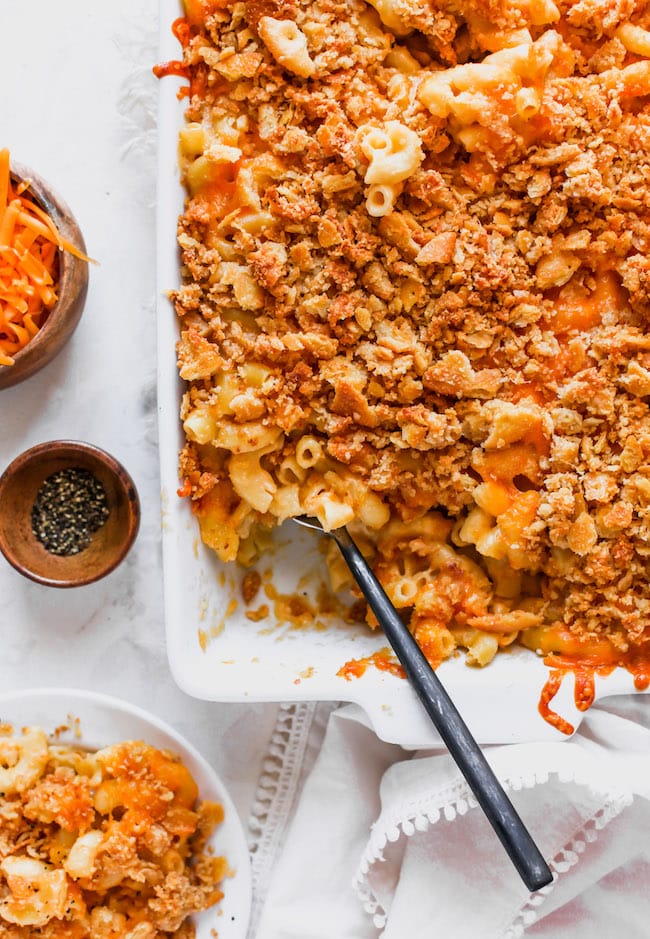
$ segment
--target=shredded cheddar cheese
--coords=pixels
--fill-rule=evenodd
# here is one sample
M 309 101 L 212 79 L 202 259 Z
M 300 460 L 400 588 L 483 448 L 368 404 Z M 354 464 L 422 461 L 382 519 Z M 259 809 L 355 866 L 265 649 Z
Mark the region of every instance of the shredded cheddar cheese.
M 16 185 L 11 181 L 9 149 L 0 149 L 0 367 L 14 365 L 14 358 L 41 329 L 50 311 L 57 302 L 58 252 L 64 250 L 85 261 L 90 259 L 61 235 L 53 221 L 29 196 L 29 180 Z

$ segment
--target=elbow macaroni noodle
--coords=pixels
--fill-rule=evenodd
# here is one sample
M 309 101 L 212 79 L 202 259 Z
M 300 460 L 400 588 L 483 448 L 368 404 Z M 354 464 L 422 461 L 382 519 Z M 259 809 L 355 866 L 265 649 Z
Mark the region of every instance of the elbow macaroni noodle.
M 181 408 L 187 445 L 180 459 L 185 492 L 193 498 L 203 538 L 224 560 L 254 560 L 257 531 L 303 513 L 317 518 L 326 530 L 349 525 L 431 661 L 438 662 L 464 647 L 468 663 L 481 666 L 518 639 L 543 652 L 588 654 L 593 646 L 622 662 L 646 647 L 650 608 L 645 583 L 647 489 L 639 482 L 649 457 L 650 342 L 644 337 L 645 267 L 621 213 L 638 211 L 639 191 L 627 162 L 650 118 L 645 97 L 650 91 L 650 14 L 592 24 L 580 5 L 559 6 L 551 0 L 449 5 L 351 0 L 348 20 L 335 17 L 326 3 L 299 1 L 292 20 L 258 13 L 253 5 L 216 6 L 209 24 L 193 13 L 184 51 L 191 84 L 187 123 L 180 133 L 180 161 L 189 197 L 179 232 L 185 283 L 174 299 L 183 324 L 178 364 L 189 385 Z M 338 556 L 327 553 L 334 590 L 351 586 L 350 576 Z M 646 219 L 640 207 L 632 230 L 641 231 Z M 625 583 L 620 604 L 608 590 Z
M 309 56 L 306 37 L 291 20 L 278 20 L 268 16 L 263 16 L 259 22 L 259 31 L 261 39 L 278 63 L 289 71 L 301 77 L 306 78 L 312 76 L 315 70 L 314 64 Z
M 388 121 L 383 128 L 365 125 L 359 128 L 358 135 L 360 147 L 369 164 L 364 177 L 365 183 L 380 185 L 394 185 L 406 179 L 416 171 L 423 158 L 419 137 L 416 133 L 397 121 Z

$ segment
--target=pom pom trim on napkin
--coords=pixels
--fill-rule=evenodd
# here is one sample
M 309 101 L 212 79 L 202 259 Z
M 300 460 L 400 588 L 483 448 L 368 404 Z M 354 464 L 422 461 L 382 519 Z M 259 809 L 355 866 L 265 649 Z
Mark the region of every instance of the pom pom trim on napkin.
M 587 845 L 596 841 L 600 830 L 632 803 L 634 795 L 600 765 L 595 775 L 592 758 L 578 747 L 571 753 L 571 744 L 558 744 L 557 759 L 548 760 L 555 745 L 541 746 L 535 754 L 527 753 L 526 757 L 532 762 L 555 763 L 557 769 L 531 768 L 524 772 L 498 772 L 498 766 L 493 767 L 506 791 L 513 792 L 545 785 L 553 776 L 559 781 L 588 787 L 591 792 L 603 796 L 606 800 L 573 837 L 549 862 L 554 878 L 552 883 L 529 896 L 503 934 L 503 939 L 520 939 L 526 929 L 537 919 L 541 906 L 557 884 L 559 878 L 577 864 Z M 386 926 L 389 914 L 377 897 L 369 879 L 373 866 L 383 862 L 386 847 L 404 837 L 409 838 L 417 832 L 424 832 L 442 820 L 453 822 L 479 806 L 464 780 L 457 779 L 434 793 L 425 783 L 419 793 L 412 793 L 400 806 L 401 817 L 384 810 L 373 827 L 369 841 L 358 868 L 353 885 L 365 911 L 371 916 L 376 927 L 381 930 Z M 507 760 L 517 748 L 499 748 Z

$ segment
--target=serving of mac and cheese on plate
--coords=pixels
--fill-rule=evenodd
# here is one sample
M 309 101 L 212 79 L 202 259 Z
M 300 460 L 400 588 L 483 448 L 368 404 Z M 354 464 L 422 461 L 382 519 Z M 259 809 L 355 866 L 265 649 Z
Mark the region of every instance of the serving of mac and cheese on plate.
M 181 492 L 191 502 L 203 542 L 224 564 L 264 562 L 269 530 L 298 514 L 316 517 L 327 530 L 347 525 L 433 665 L 462 654 L 469 665 L 486 666 L 504 650 L 515 667 L 538 652 L 554 669 L 544 695 L 545 715 L 566 730 L 547 708 L 564 672 L 575 672 L 576 707 L 586 708 L 595 695 L 595 678 L 620 666 L 644 689 L 650 677 L 650 463 L 649 212 L 650 146 L 650 11 L 644 3 L 540 0 L 414 3 L 409 0 L 259 0 L 237 3 L 189 0 L 174 27 L 183 59 L 160 69 L 181 77 L 180 175 L 188 193 L 178 228 L 183 279 L 172 297 L 180 325 L 178 364 L 183 382 Z M 326 557 L 333 591 L 349 589 L 352 580 L 332 543 Z
M 151 715 L 116 699 L 72 689 L 46 690 L 5 693 L 0 698 L 0 935 L 12 939 L 40 936 L 49 939 L 210 939 L 217 930 L 224 939 L 244 939 L 250 904 L 250 876 L 246 844 L 235 809 L 218 776 L 186 741 Z

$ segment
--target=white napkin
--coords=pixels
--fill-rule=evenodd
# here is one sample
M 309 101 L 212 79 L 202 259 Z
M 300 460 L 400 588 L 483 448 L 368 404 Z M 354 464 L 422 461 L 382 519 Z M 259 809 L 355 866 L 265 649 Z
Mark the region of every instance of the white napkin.
M 412 754 L 377 740 L 360 709 L 348 705 L 331 714 L 320 752 L 304 785 L 280 855 L 275 864 L 255 939 L 394 939 L 440 935 L 460 939 L 512 939 L 524 935 L 573 939 L 648 939 L 650 927 L 650 696 L 609 699 L 590 709 L 575 737 L 566 742 L 486 748 L 486 755 L 554 871 L 554 884 L 530 897 L 450 757 L 443 750 Z

